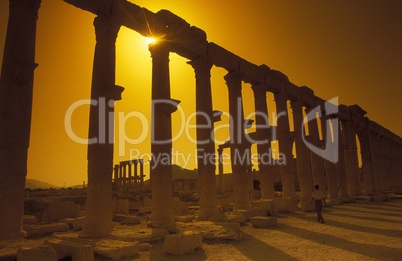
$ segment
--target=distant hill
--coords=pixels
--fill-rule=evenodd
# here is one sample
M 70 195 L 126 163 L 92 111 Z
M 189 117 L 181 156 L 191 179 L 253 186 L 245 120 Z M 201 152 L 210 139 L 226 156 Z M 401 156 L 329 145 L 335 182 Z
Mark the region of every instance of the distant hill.
M 37 189 L 41 188 L 44 189 L 53 188 L 57 189 L 60 188 L 60 187 L 53 185 L 49 183 L 48 183 L 33 179 L 26 179 L 25 186 L 26 189 Z

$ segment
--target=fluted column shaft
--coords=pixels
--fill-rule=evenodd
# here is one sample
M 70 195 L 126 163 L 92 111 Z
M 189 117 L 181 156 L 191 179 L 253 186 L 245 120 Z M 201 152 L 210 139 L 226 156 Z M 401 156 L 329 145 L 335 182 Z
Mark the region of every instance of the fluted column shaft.
M 22 229 L 22 222 L 24 199 L 25 180 L 27 172 L 27 160 L 30 135 L 34 70 L 37 66 L 35 58 L 36 24 L 41 0 L 10 0 L 8 24 L 5 44 L 0 83 L 0 184 L 0 240 L 25 237 L 25 233 Z
M 96 38 L 96 42 L 93 66 L 91 96 L 91 100 L 96 103 L 90 107 L 89 130 L 89 140 L 94 140 L 89 142 L 87 155 L 88 163 L 88 181 L 85 224 L 79 235 L 82 237 L 101 237 L 106 236 L 111 233 L 113 229 L 112 216 L 112 185 L 111 181 L 113 169 L 113 146 L 114 134 L 113 127 L 114 101 L 121 99 L 122 88 L 115 85 L 115 43 L 120 26 L 113 18 L 106 16 L 100 16 L 95 18 L 94 23 Z
M 246 154 L 247 148 L 244 130 L 244 119 L 241 88 L 241 78 L 237 73 L 233 73 L 226 74 L 225 78 L 229 93 L 229 112 L 231 117 L 230 120 L 230 141 L 231 145 L 230 149 L 231 153 L 231 163 L 233 176 L 233 180 L 234 208 L 237 209 L 249 209 L 250 207 L 249 189 L 248 182 L 249 182 L 247 169 L 249 164 L 246 161 L 248 160 Z
M 212 67 L 212 63 L 203 57 L 197 59 L 190 62 L 195 71 L 196 85 L 196 117 L 197 151 L 197 157 L 200 191 L 200 200 L 199 202 L 200 208 L 199 219 L 207 219 L 217 215 L 217 202 L 216 191 L 215 168 L 215 151 L 213 118 L 212 99 L 210 75 L 210 71 Z
M 152 100 L 153 104 L 152 119 L 152 130 L 151 150 L 153 159 L 151 164 L 152 172 L 152 194 L 151 217 L 151 225 L 155 227 L 160 227 L 171 228 L 174 224 L 173 208 L 172 185 L 172 125 L 171 114 L 177 109 L 174 105 L 170 95 L 169 57 L 169 50 L 165 43 L 158 42 L 149 46 L 152 58 Z
M 298 176 L 301 195 L 300 199 L 300 203 L 301 209 L 306 211 L 314 209 L 311 203 L 312 183 L 312 175 L 311 171 L 310 158 L 308 149 L 303 141 L 302 136 L 304 126 L 303 117 L 303 108 L 302 104 L 300 100 L 292 100 L 291 105 L 293 113 L 294 127 L 295 140 L 296 146 L 296 156 L 297 170 Z
M 277 132 L 279 144 L 279 149 L 280 153 L 284 154 L 286 160 L 285 164 L 281 164 L 279 167 L 282 181 L 283 197 L 289 198 L 294 201 L 296 200 L 295 185 L 294 175 L 292 165 L 293 161 L 292 150 L 292 144 L 290 136 L 289 120 L 288 116 L 287 105 L 287 97 L 286 93 L 275 93 L 274 95 L 277 111 L 278 116 L 277 123 L 278 130 Z
M 268 111 L 266 97 L 266 93 L 267 89 L 265 85 L 261 84 L 256 85 L 252 85 L 252 89 L 254 93 L 254 98 L 255 110 L 257 145 L 257 149 L 259 161 L 258 163 L 261 180 L 261 197 L 264 199 L 271 199 L 275 197 L 274 186 L 274 176 L 272 164 L 271 143 L 270 137 Z

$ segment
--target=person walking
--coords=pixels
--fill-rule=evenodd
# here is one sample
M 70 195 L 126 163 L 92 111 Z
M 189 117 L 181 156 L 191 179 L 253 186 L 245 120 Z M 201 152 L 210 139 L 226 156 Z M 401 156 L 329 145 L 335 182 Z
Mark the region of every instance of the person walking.
M 314 200 L 315 206 L 315 210 L 316 208 L 318 222 L 324 223 L 325 222 L 321 212 L 322 211 L 322 207 L 323 203 L 326 207 L 325 196 L 325 194 L 320 190 L 319 185 L 315 185 L 315 189 L 312 193 L 312 197 L 311 202 L 312 204 Z

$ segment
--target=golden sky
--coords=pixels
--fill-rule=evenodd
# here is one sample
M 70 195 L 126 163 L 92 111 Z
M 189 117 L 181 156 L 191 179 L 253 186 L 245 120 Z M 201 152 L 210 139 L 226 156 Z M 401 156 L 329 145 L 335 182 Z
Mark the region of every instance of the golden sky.
M 338 95 L 340 103 L 348 105 L 358 104 L 368 112 L 367 116 L 402 137 L 401 106 L 402 92 L 402 2 L 398 0 L 299 0 L 280 0 L 218 1 L 204 0 L 184 1 L 141 0 L 131 2 L 155 12 L 166 8 L 206 32 L 208 41 L 213 42 L 255 64 L 265 64 L 286 74 L 295 85 L 311 87 L 320 98 L 330 99 Z M 39 179 L 59 186 L 81 184 L 86 180 L 86 145 L 73 142 L 65 132 L 64 122 L 66 112 L 73 103 L 90 97 L 90 88 L 95 37 L 92 23 L 94 15 L 69 5 L 60 0 L 42 0 L 37 29 L 37 46 L 36 61 L 39 65 L 35 72 L 33 113 L 28 166 L 28 178 Z M 117 40 L 116 84 L 125 87 L 122 101 L 117 102 L 116 111 L 124 116 L 131 112 L 138 112 L 150 117 L 151 75 L 151 60 L 146 41 L 137 33 L 122 27 Z M 184 114 L 188 117 L 195 109 L 195 82 L 193 69 L 186 64 L 187 60 L 171 53 L 171 97 L 180 100 Z M 227 73 L 223 68 L 212 67 L 213 104 L 215 110 L 228 111 L 227 89 L 223 76 Z M 150 150 L 149 134 L 140 144 L 121 143 L 115 146 L 115 164 L 130 157 L 129 151 L 149 156 Z M 81 106 L 72 114 L 72 128 L 79 137 L 86 138 L 88 126 L 88 106 Z M 188 138 L 196 138 L 193 130 L 187 135 L 182 135 L 173 145 L 178 155 L 188 156 L 195 153 L 195 145 Z M 8 16 L 8 0 L 0 0 L 0 50 L 3 50 Z M 132 139 L 140 137 L 142 129 L 138 119 L 132 118 L 126 121 L 126 133 Z M 243 92 L 245 116 L 252 113 L 254 105 L 250 85 L 244 84 Z M 216 133 L 217 139 L 222 142 L 228 137 L 228 129 L 223 126 L 229 122 L 224 117 L 221 129 Z M 173 134 L 178 133 L 182 124 L 179 113 L 174 113 L 173 118 Z M 273 111 L 272 95 L 268 95 L 269 111 Z M 196 168 L 193 157 L 186 167 L 190 169 Z M 183 166 L 185 161 L 178 156 L 176 163 Z M 231 171 L 227 166 L 224 171 Z

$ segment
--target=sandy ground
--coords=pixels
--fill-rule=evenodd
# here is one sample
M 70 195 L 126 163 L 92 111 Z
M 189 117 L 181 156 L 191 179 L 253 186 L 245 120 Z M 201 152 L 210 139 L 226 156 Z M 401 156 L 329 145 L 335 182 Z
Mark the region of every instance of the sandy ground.
M 162 244 L 153 245 L 150 252 L 140 252 L 139 260 L 184 260 L 188 261 L 207 260 L 348 260 L 402 260 L 402 199 L 396 199 L 380 203 L 365 201 L 359 201 L 352 203 L 328 207 L 323 210 L 323 215 L 326 220 L 325 224 L 317 223 L 315 213 L 298 212 L 294 214 L 282 214 L 278 219 L 278 226 L 274 229 L 254 229 L 248 224 L 241 228 L 245 234 L 244 239 L 238 242 L 204 243 L 203 248 L 189 254 L 180 257 L 163 254 Z
M 322 224 L 317 222 L 315 213 L 296 212 L 295 214 L 281 214 L 278 218 L 278 226 L 274 229 L 254 229 L 248 222 L 243 226 L 244 238 L 236 242 L 204 242 L 202 249 L 198 249 L 193 253 L 182 256 L 173 256 L 164 254 L 162 243 L 153 244 L 150 251 L 140 252 L 139 257 L 121 260 L 121 261 L 136 260 L 149 260 L 153 261 L 166 260 L 191 261 L 206 260 L 321 260 L 340 260 L 344 261 L 363 260 L 402 260 L 402 199 L 391 199 L 393 200 L 380 203 L 359 200 L 354 203 L 333 206 L 324 208 L 323 213 L 326 223 Z M 31 246 L 43 244 L 46 238 L 25 240 L 23 244 Z M 19 245 L 16 243 L 3 241 L 0 245 L 0 249 L 12 245 Z

